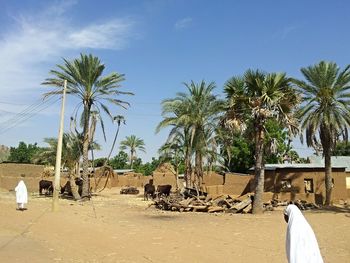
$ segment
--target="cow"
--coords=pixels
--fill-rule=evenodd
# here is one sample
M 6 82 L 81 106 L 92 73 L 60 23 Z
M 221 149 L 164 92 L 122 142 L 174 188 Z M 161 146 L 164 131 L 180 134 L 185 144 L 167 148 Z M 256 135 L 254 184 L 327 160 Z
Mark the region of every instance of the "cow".
M 161 195 L 168 196 L 170 195 L 170 193 L 172 186 L 170 185 L 159 185 L 157 186 L 157 190 L 156 192 L 158 197 L 163 196 Z
M 45 190 L 45 195 L 46 195 L 49 194 L 47 195 L 53 194 L 54 186 L 53 188 L 53 183 L 52 181 L 44 180 L 40 180 L 39 183 L 39 194 L 41 195 L 43 194 L 43 190 Z
M 67 195 L 72 196 L 73 196 L 71 186 L 70 181 L 67 181 L 65 185 L 62 187 L 61 188 L 61 194 L 65 194 L 63 193 L 67 192 Z M 82 193 L 83 180 L 80 178 L 75 178 L 75 183 L 78 187 L 78 192 L 80 196 Z
M 147 183 L 144 187 L 144 200 L 148 200 L 149 197 L 154 198 L 155 190 L 155 186 L 153 184 L 153 179 L 151 179 L 150 178 L 149 183 Z

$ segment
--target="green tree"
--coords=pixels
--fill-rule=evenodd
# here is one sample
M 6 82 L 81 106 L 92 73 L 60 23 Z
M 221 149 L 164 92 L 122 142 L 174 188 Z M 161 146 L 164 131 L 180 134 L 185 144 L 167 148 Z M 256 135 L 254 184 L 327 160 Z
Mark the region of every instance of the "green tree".
M 138 158 L 135 160 L 134 167 L 135 172 L 140 173 L 141 173 L 146 176 L 152 175 L 153 172 L 153 170 L 154 172 L 161 162 L 160 160 L 153 157 L 152 156 L 152 160 L 153 161 L 142 164 L 142 162 L 141 158 Z
M 317 150 L 322 149 L 325 160 L 325 181 L 326 193 L 325 204 L 329 206 L 331 202 L 332 184 L 332 168 L 331 159 L 332 151 L 335 149 L 336 141 L 340 135 L 347 135 L 347 130 L 350 123 L 350 114 L 349 101 L 350 93 L 349 89 L 350 81 L 350 65 L 341 71 L 336 63 L 322 61 L 318 64 L 300 69 L 306 80 L 294 80 L 301 92 L 304 103 L 299 110 L 298 115 L 301 120 L 301 127 L 305 132 L 307 145 L 313 147 Z
M 32 144 L 28 144 L 28 145 L 22 141 L 20 141 L 18 147 L 11 147 L 10 150 L 10 154 L 8 158 L 9 163 L 10 162 L 23 163 L 33 163 L 33 158 L 40 150 L 41 152 L 41 148 L 37 146 L 37 143 Z
M 156 130 L 157 132 L 162 128 L 172 126 L 173 128 L 170 134 L 174 132 L 182 132 L 184 136 L 186 144 L 185 154 L 186 182 L 191 173 L 191 161 L 192 155 L 194 152 L 195 170 L 195 174 L 200 186 L 203 176 L 203 159 L 207 156 L 209 149 L 207 142 L 211 139 L 208 136 L 214 135 L 213 131 L 217 126 L 222 103 L 217 97 L 218 96 L 211 94 L 215 88 L 215 84 L 212 82 L 208 84 L 204 81 L 197 83 L 191 81 L 191 83 L 184 83 L 187 89 L 188 93 L 177 93 L 176 98 L 164 100 L 162 103 L 163 113 L 162 111 L 163 119 L 159 124 Z
M 67 94 L 77 97 L 80 101 L 76 114 L 81 109 L 81 125 L 83 128 L 83 173 L 82 177 L 83 181 L 83 188 L 82 197 L 88 197 L 90 187 L 88 173 L 88 155 L 89 145 L 93 140 L 93 135 L 90 130 L 91 117 L 97 117 L 90 114 L 94 112 L 98 115 L 104 136 L 105 136 L 103 119 L 100 113 L 102 111 L 112 119 L 112 115 L 106 103 L 125 108 L 129 104 L 116 98 L 121 94 L 132 94 L 120 91 L 120 82 L 124 80 L 124 75 L 119 73 L 113 72 L 106 76 L 102 76 L 105 66 L 96 56 L 81 54 L 79 58 L 69 61 L 64 59 L 64 65 L 57 65 L 58 70 L 51 70 L 50 74 L 53 78 L 48 78 L 42 83 L 45 85 L 61 87 L 64 80 L 67 80 Z M 45 96 L 49 96 L 61 94 L 63 92 L 55 90 L 45 94 Z
M 220 155 L 222 158 L 220 163 L 222 167 L 226 170 L 231 172 L 244 173 L 248 173 L 249 169 L 254 165 L 254 143 L 249 139 L 248 139 L 243 135 L 239 133 L 231 134 L 232 133 L 225 134 L 225 138 L 223 138 L 223 131 L 221 131 L 221 135 L 218 141 L 220 151 Z
M 185 142 L 183 134 L 177 132 L 168 137 L 168 139 L 166 143 L 162 145 L 158 151 L 160 155 L 160 158 L 161 162 L 169 162 L 174 166 L 175 172 L 176 186 L 178 189 L 179 185 L 178 178 L 180 166 L 183 164 L 184 166 L 184 152 L 186 148 L 185 146 Z
M 332 151 L 332 156 L 350 156 L 350 143 L 347 141 L 341 141 L 336 143 L 336 146 L 333 152 Z
M 132 136 L 127 136 L 124 140 L 120 142 L 120 149 L 123 150 L 129 149 L 130 153 L 130 167 L 132 170 L 133 166 L 133 163 L 136 157 L 136 151 L 138 150 L 144 152 L 145 152 L 145 145 L 144 141 L 140 138 L 138 138 L 134 135 L 130 135 Z
M 127 168 L 128 158 L 128 154 L 122 151 L 120 151 L 116 156 L 111 159 L 110 159 L 109 163 L 113 168 L 114 169 L 123 169 Z
M 94 167 L 100 167 L 104 165 L 106 163 L 107 159 L 108 158 L 103 157 L 101 158 L 94 159 Z
M 79 200 L 80 196 L 77 190 L 74 178 L 79 176 L 79 161 L 81 157 L 82 153 L 82 145 L 81 135 L 65 133 L 63 134 L 62 149 L 62 167 L 67 167 L 69 171 L 69 175 L 68 178 L 71 184 L 72 192 L 73 196 L 75 200 Z M 57 143 L 57 138 L 49 137 L 51 138 L 45 138 L 43 141 L 49 145 L 46 149 L 38 154 L 36 158 L 47 160 L 46 161 L 54 166 L 56 159 L 57 147 L 58 141 Z
M 228 80 L 225 84 L 224 90 L 227 100 L 226 116 L 224 121 L 227 127 L 239 130 L 246 129 L 248 119 L 251 123 L 253 128 L 253 132 L 255 147 L 254 151 L 255 169 L 255 191 L 253 207 L 253 213 L 261 213 L 263 208 L 262 204 L 262 196 L 264 189 L 264 157 L 266 142 L 266 124 L 269 119 L 276 119 L 283 127 L 287 127 L 291 130 L 296 130 L 297 125 L 296 121 L 293 117 L 293 110 L 299 102 L 297 94 L 291 87 L 291 79 L 287 77 L 284 73 L 265 73 L 258 70 L 255 71 L 247 70 L 243 77 L 234 77 Z

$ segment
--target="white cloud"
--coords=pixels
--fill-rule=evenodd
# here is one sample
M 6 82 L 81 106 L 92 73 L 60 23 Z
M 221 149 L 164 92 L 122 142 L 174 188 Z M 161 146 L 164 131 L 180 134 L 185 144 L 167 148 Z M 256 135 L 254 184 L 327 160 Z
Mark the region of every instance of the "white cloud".
M 174 26 L 176 30 L 180 30 L 184 29 L 188 27 L 192 24 L 193 20 L 192 18 L 188 17 L 189 18 L 184 18 L 180 20 L 177 21 Z
M 67 45 L 77 48 L 83 47 L 107 49 L 122 49 L 126 45 L 129 35 L 130 28 L 132 27 L 132 22 L 125 20 L 114 20 L 101 24 L 94 24 L 79 30 L 70 33 L 67 38 Z
M 36 14 L 18 14 L 12 15 L 14 19 L 14 23 L 4 31 L 0 32 L 0 90 L 2 94 L 2 100 L 9 100 L 14 101 L 14 97 L 23 95 L 23 92 L 32 93 L 34 89 L 38 91 L 44 88 L 39 86 L 47 75 L 49 70 L 60 58 L 87 48 L 96 49 L 112 49 L 119 50 L 125 48 L 132 35 L 133 21 L 126 18 L 105 20 L 107 21 L 91 22 L 90 24 L 78 27 L 74 25 L 65 16 L 65 11 L 75 4 L 75 1 L 61 1 Z M 36 99 L 41 95 L 37 94 Z

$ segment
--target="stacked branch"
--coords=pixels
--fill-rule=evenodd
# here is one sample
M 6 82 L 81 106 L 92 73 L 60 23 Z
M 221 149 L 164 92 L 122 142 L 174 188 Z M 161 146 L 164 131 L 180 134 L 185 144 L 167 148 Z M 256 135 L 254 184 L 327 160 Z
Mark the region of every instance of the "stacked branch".
M 220 196 L 215 198 L 212 198 L 208 196 L 194 196 L 190 198 L 185 199 L 181 196 L 170 195 L 168 198 L 164 196 L 160 197 L 154 201 L 154 205 L 159 209 L 163 210 L 185 212 L 205 212 L 212 213 L 216 212 L 235 213 L 250 213 L 252 206 L 252 194 L 248 194 L 243 196 L 235 198 L 229 195 Z
M 274 199 L 270 201 L 265 203 L 264 202 L 264 206 L 265 210 L 269 210 L 269 211 L 273 210 L 273 208 L 277 207 L 286 206 L 289 204 L 294 204 L 301 210 L 319 209 L 319 206 L 313 203 L 308 202 L 304 200 L 286 201 L 282 201 Z
M 185 199 L 180 195 L 161 196 L 155 200 L 153 205 L 157 208 L 163 210 L 185 212 L 203 212 L 214 213 L 218 212 L 231 213 L 251 213 L 252 205 L 255 196 L 251 193 L 242 196 L 236 197 L 229 195 L 224 195 L 214 198 L 207 196 L 193 196 L 189 198 Z M 272 200 L 263 204 L 265 211 L 273 211 L 275 207 L 283 206 L 287 206 L 290 202 L 286 201 Z M 307 210 L 320 208 L 318 206 L 312 203 L 302 200 L 298 200 L 291 203 L 295 204 L 301 210 Z

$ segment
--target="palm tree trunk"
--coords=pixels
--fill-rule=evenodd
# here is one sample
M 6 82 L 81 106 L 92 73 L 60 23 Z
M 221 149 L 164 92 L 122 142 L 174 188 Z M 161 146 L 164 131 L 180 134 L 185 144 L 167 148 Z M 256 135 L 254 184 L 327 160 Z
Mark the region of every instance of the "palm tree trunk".
M 84 105 L 84 116 L 83 141 L 83 171 L 82 178 L 83 182 L 82 191 L 82 198 L 87 198 L 91 195 L 89 195 L 90 184 L 89 179 L 88 164 L 88 160 L 89 140 L 89 127 L 90 109 L 89 105 L 85 104 Z
M 133 152 L 131 149 L 130 156 L 130 169 L 133 169 L 133 163 L 134 155 L 133 157 Z
M 76 187 L 75 180 L 75 171 L 72 171 L 70 168 L 69 178 L 71 189 L 71 190 L 74 200 L 80 200 L 81 198 L 78 192 L 77 185 Z
M 202 156 L 200 151 L 196 151 L 195 164 L 195 171 L 197 179 L 198 186 L 200 189 L 202 182 L 203 177 L 202 160 Z
M 178 163 L 177 151 L 175 151 L 175 173 L 176 179 L 175 177 L 176 183 L 176 191 L 178 191 L 179 187 L 178 173 L 179 161 Z
M 107 164 L 110 158 L 115 146 L 116 140 L 118 136 L 120 127 L 120 123 L 118 123 L 118 127 L 115 135 L 111 149 L 107 158 L 105 162 L 105 166 Z
M 324 149 L 325 165 L 325 182 L 326 194 L 325 205 L 330 205 L 331 203 L 331 196 L 333 184 L 332 181 L 332 172 L 331 157 L 331 153 L 329 147 L 328 149 Z
M 186 149 L 185 160 L 185 173 L 184 175 L 185 179 L 186 187 L 189 187 L 190 186 L 191 172 L 192 174 L 191 167 L 191 161 L 189 151 L 190 150 Z
M 264 149 L 264 133 L 262 125 L 258 125 L 256 129 L 255 140 L 255 169 L 254 188 L 255 186 L 254 195 L 254 199 L 252 213 L 255 214 L 259 214 L 263 212 L 263 198 L 262 198 L 264 190 L 264 163 L 263 159 Z

